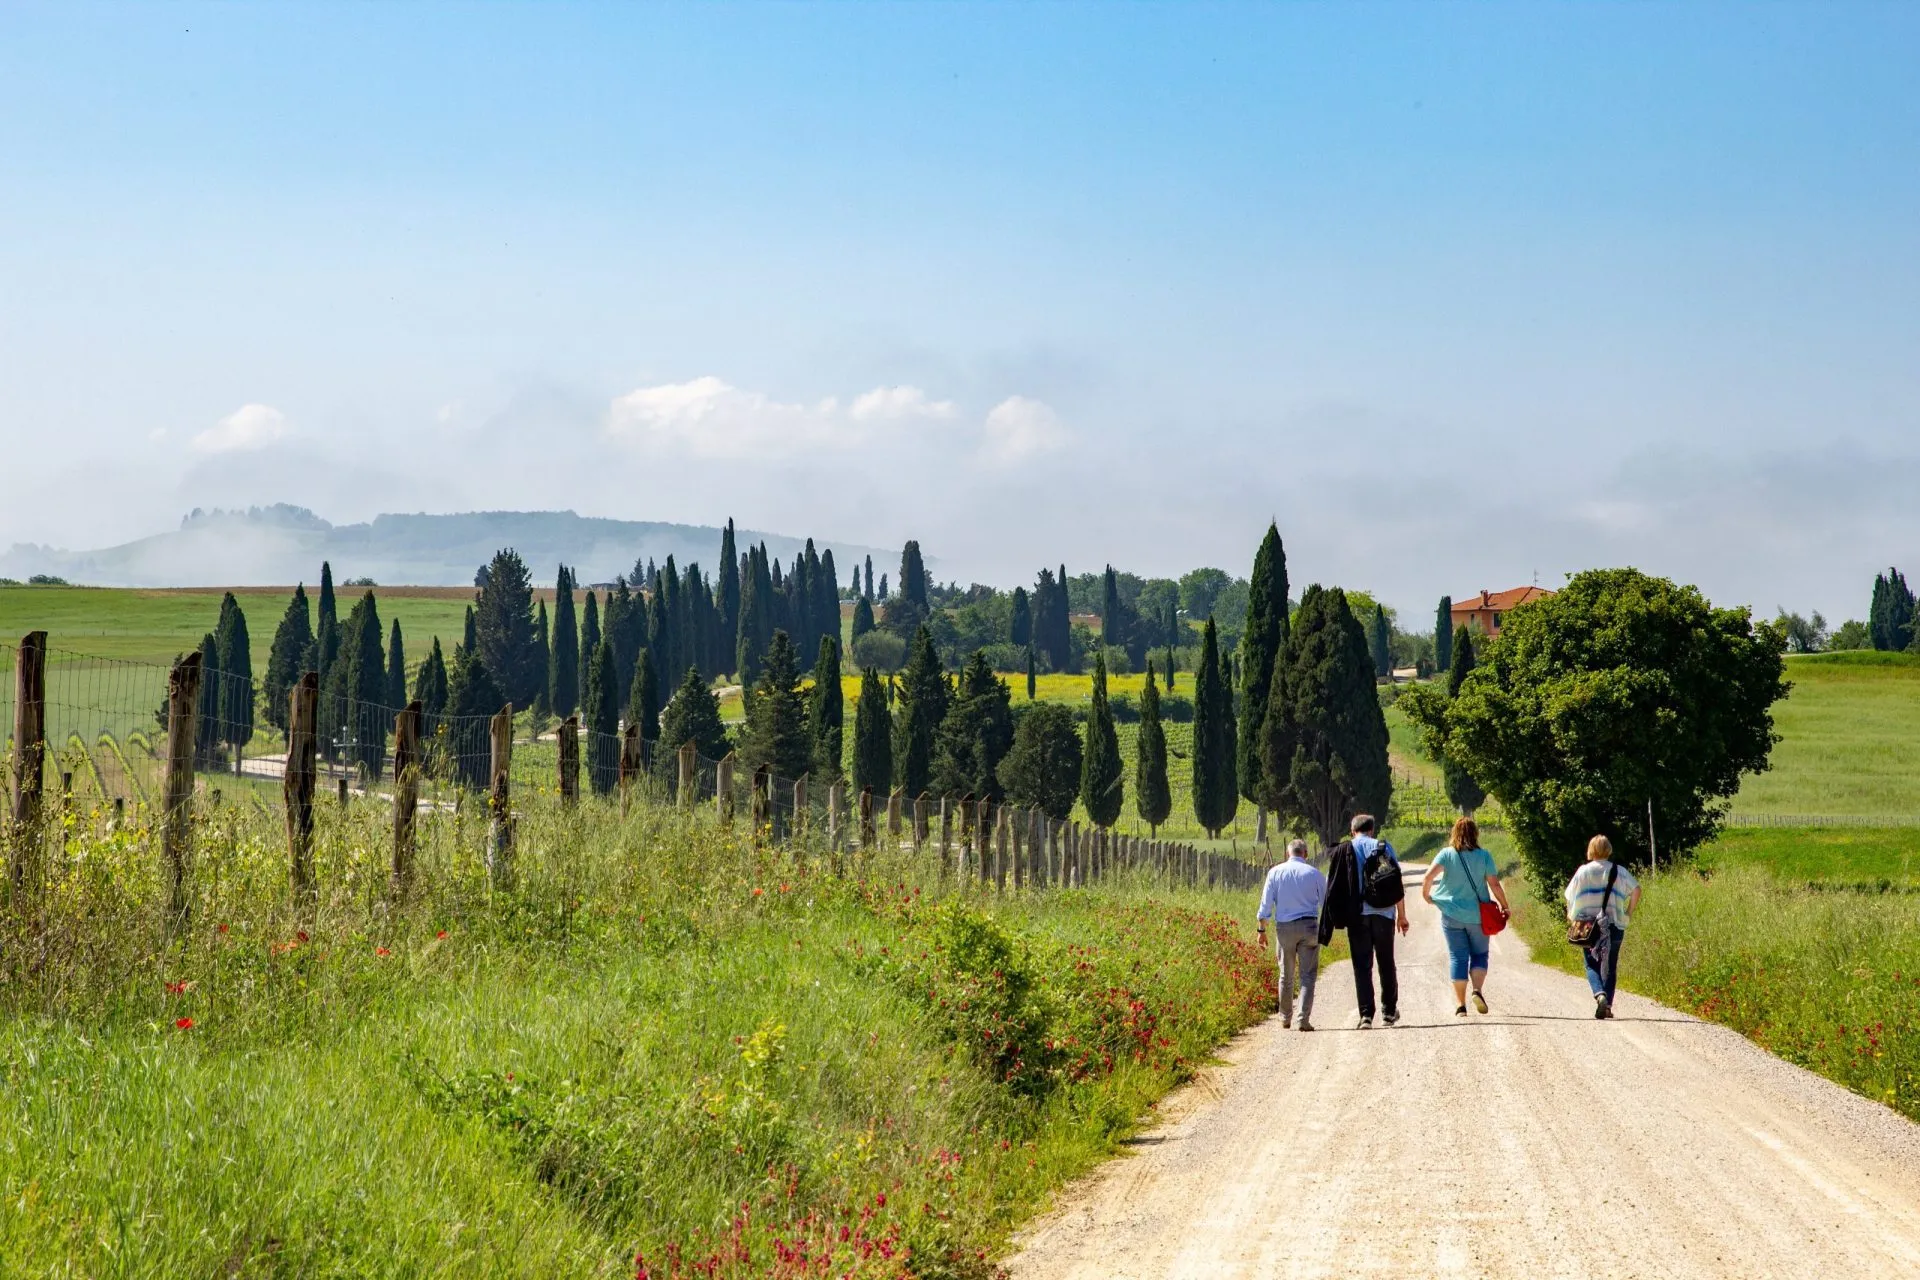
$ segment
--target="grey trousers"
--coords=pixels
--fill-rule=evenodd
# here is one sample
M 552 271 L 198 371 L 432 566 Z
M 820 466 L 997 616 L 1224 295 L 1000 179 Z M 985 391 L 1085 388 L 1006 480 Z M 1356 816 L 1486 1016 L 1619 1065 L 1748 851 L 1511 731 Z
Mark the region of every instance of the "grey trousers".
M 1294 994 L 1297 985 L 1300 993 L 1300 1017 L 1310 1019 L 1319 964 L 1318 921 L 1312 919 L 1275 923 L 1276 950 L 1280 968 L 1279 983 L 1279 1002 L 1283 1017 L 1291 1021 L 1294 1010 Z

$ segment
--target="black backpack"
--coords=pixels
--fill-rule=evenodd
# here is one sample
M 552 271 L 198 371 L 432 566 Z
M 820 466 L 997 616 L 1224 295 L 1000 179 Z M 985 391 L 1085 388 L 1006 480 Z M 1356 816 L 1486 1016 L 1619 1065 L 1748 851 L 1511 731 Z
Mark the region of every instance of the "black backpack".
M 1361 870 L 1362 898 L 1366 905 L 1378 908 L 1390 907 L 1404 900 L 1405 892 L 1401 869 L 1382 842 L 1369 854 Z

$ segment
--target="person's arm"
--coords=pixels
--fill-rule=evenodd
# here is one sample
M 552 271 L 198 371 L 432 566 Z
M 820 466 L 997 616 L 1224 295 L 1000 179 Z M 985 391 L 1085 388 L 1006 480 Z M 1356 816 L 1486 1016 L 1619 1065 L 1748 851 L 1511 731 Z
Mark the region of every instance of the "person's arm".
M 1266 936 L 1266 921 L 1273 913 L 1272 901 L 1273 889 L 1273 879 L 1271 873 L 1263 885 L 1261 900 L 1256 915 L 1256 930 L 1260 941 L 1264 943 Z
M 1642 894 L 1642 887 L 1637 883 L 1629 895 L 1628 908 L 1629 914 L 1636 911 L 1641 900 Z
M 1406 908 L 1406 902 L 1404 896 L 1396 905 L 1396 914 L 1395 923 L 1397 931 L 1404 935 L 1409 931 L 1410 925 Z
M 1429 865 L 1423 877 L 1421 888 L 1423 900 L 1429 904 L 1433 904 L 1432 888 L 1435 881 L 1440 872 L 1440 866 L 1437 856 Z
M 1489 890 L 1499 905 L 1503 915 L 1511 916 L 1511 909 L 1501 881 L 1497 872 L 1490 872 L 1486 877 L 1486 883 Z

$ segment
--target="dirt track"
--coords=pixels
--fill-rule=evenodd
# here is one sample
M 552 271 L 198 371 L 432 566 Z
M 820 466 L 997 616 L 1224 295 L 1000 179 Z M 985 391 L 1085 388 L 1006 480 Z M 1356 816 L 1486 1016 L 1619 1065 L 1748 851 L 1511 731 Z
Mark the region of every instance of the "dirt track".
M 1240 1037 L 1216 1068 L 1164 1104 L 1161 1127 L 1135 1140 L 1134 1153 L 1102 1168 L 1023 1234 L 1009 1265 L 1015 1280 L 1357 1276 L 1598 1277 L 1920 1276 L 1920 1127 L 1759 1050 L 1737 1035 L 1624 993 L 1614 1022 L 1595 1022 L 1584 981 L 1527 962 L 1525 945 L 1506 933 L 1493 940 L 1489 1016 L 1455 1020 L 1437 918 L 1415 895 L 1412 934 L 1400 944 L 1402 1025 L 1357 1032 L 1351 971 L 1345 963 L 1322 972 L 1312 1034 L 1282 1030 L 1277 1016 Z

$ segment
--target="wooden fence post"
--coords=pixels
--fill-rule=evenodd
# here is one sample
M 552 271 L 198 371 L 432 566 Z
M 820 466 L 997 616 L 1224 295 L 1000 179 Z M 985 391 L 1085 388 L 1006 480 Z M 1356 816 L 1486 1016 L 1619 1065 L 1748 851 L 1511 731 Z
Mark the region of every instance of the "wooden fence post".
M 904 788 L 896 787 L 890 791 L 887 804 L 887 827 L 890 843 L 897 847 L 902 831 L 902 815 Z
M 679 805 L 682 809 L 693 809 L 695 801 L 694 797 L 697 753 L 695 745 L 690 741 L 678 747 L 677 770 L 677 797 Z
M 14 733 L 11 878 L 17 900 L 32 900 L 38 895 L 41 863 L 45 738 L 45 668 L 47 632 L 35 631 L 24 636 L 17 651 Z
M 844 783 L 837 778 L 829 785 L 827 801 L 828 808 L 827 819 L 828 847 L 836 852 L 843 847 L 845 838 L 845 800 Z
M 751 833 L 754 844 L 759 845 L 765 838 L 770 821 L 770 803 L 771 765 L 764 764 L 755 769 L 751 783 L 750 805 Z
M 1007 892 L 1009 878 L 1013 827 L 1008 808 L 1003 805 L 999 810 L 995 827 L 995 876 L 996 890 L 1001 893 Z
M 940 875 L 944 876 L 949 863 L 952 842 L 953 828 L 952 801 L 943 795 L 940 799 L 938 851 Z
M 288 751 L 283 776 L 283 793 L 289 848 L 289 883 L 297 901 L 310 901 L 315 891 L 312 860 L 315 791 L 318 773 L 316 732 L 318 697 L 318 672 L 305 672 L 289 692 Z
M 632 789 L 644 777 L 644 744 L 638 723 L 630 723 L 625 729 L 621 738 L 618 762 L 618 780 L 623 818 L 629 815 Z
M 808 777 L 804 774 L 794 781 L 792 790 L 793 812 L 790 822 L 790 832 L 795 839 L 803 838 L 807 833 L 808 799 Z
M 997 875 L 997 867 L 994 862 L 995 849 L 993 838 L 991 803 L 989 798 L 983 797 L 979 802 L 975 826 L 979 851 L 978 868 L 983 883 Z
M 578 795 L 580 759 L 579 752 L 579 717 L 571 714 L 561 722 L 557 732 L 558 783 L 560 800 L 563 807 L 571 808 L 577 803 Z
M 716 765 L 716 791 L 715 800 L 717 821 L 723 829 L 730 829 L 734 813 L 733 780 L 735 760 L 734 754 L 730 752 Z M 681 763 L 683 777 L 690 772 L 687 766 L 692 744 L 682 747 Z M 692 791 L 689 783 L 688 792 Z
M 494 888 L 504 891 L 511 890 L 513 883 L 512 863 L 514 835 L 510 796 L 510 762 L 512 743 L 512 705 L 508 704 L 492 717 L 490 726 L 491 752 L 491 782 L 489 804 L 490 817 L 486 862 Z
M 420 767 L 420 741 L 423 703 L 416 698 L 395 716 L 393 764 L 394 778 L 393 845 L 390 892 L 396 899 L 404 896 L 410 886 L 413 874 Z
M 1026 849 L 1026 835 L 1027 825 L 1025 815 L 1014 809 L 1009 808 L 1003 812 L 1003 819 L 1007 823 L 1009 835 L 1008 846 L 1009 876 L 1011 887 L 1016 892 L 1025 885 L 1027 879 L 1023 861 Z
M 1047 881 L 1046 868 L 1046 819 L 1043 811 L 1037 806 L 1030 810 L 1028 817 L 1027 862 L 1027 880 L 1030 885 L 1044 887 Z
M 163 849 L 169 883 L 169 911 L 176 925 L 185 925 L 187 915 L 186 884 L 191 848 L 191 814 L 194 780 L 195 718 L 202 675 L 200 654 L 197 650 L 176 661 L 169 675 L 168 700 L 168 750 L 164 794 Z
M 923 849 L 929 837 L 929 820 L 930 802 L 928 794 L 924 791 L 913 801 L 913 831 L 912 836 L 913 848 L 917 854 Z
M 870 849 L 875 840 L 875 824 L 873 791 L 870 785 L 862 788 L 859 798 L 859 845 L 862 850 Z

